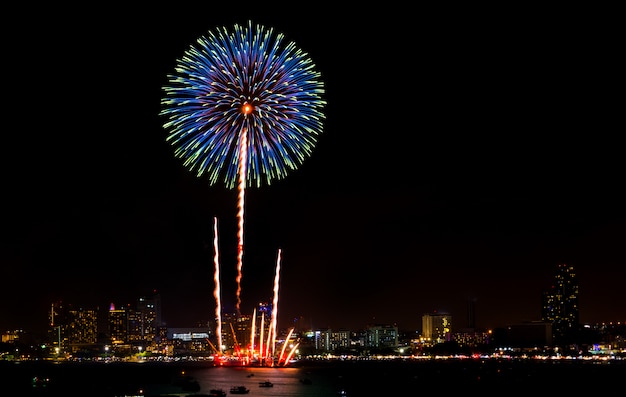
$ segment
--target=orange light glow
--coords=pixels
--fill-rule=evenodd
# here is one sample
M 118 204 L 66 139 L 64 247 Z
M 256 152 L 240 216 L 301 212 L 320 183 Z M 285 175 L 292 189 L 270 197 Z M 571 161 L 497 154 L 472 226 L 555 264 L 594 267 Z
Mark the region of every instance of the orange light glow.
M 247 115 L 251 113 L 254 109 L 255 108 L 251 105 L 247 103 L 243 105 L 242 109 L 243 113 Z

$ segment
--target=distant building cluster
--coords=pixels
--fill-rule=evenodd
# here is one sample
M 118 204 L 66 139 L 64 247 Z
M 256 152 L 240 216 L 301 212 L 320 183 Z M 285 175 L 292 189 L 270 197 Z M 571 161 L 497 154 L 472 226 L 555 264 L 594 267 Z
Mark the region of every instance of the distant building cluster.
M 626 354 L 626 323 L 579 324 L 578 285 L 573 267 L 561 263 L 557 268 L 553 284 L 542 294 L 541 320 L 512 325 L 492 330 L 475 329 L 475 300 L 468 301 L 467 327 L 453 327 L 452 315 L 436 312 L 422 314 L 422 329 L 413 331 L 399 330 L 395 324 L 368 324 L 362 330 L 303 329 L 281 330 L 276 339 L 277 349 L 298 345 L 298 356 L 312 356 L 329 354 L 364 355 L 390 354 L 413 355 L 458 353 L 463 354 L 485 353 L 505 349 L 522 352 L 558 350 L 586 354 Z M 112 303 L 105 314 L 105 333 L 101 329 L 100 310 L 79 308 L 60 302 L 52 302 L 49 314 L 49 329 L 44 341 L 28 341 L 29 335 L 19 330 L 7 331 L 2 334 L 1 359 L 10 359 L 20 355 L 60 358 L 75 357 L 123 357 L 146 355 L 174 357 L 179 356 L 207 356 L 224 353 L 235 356 L 239 350 L 249 348 L 251 344 L 262 344 L 269 332 L 271 304 L 260 302 L 254 315 L 223 313 L 219 341 L 215 325 L 203 324 L 193 328 L 166 327 L 161 317 L 161 296 L 156 292 L 148 296 L 139 297 L 135 305 L 116 307 Z M 22 346 L 21 351 L 12 347 Z

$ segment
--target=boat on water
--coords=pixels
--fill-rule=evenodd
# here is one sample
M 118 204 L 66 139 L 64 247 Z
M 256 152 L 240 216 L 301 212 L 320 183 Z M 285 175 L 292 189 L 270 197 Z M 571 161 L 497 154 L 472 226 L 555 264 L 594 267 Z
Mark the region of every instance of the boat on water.
M 259 387 L 272 387 L 274 386 L 272 382 L 268 380 L 267 381 L 259 382 Z
M 50 382 L 50 378 L 46 377 L 42 377 L 36 376 L 32 378 L 32 387 L 35 389 L 43 389 L 49 386 Z
M 209 392 L 209 396 L 212 397 L 226 397 L 227 395 L 227 394 L 224 390 L 220 389 L 211 389 Z
M 230 390 L 230 394 L 248 394 L 250 391 L 251 390 L 244 386 L 232 386 Z

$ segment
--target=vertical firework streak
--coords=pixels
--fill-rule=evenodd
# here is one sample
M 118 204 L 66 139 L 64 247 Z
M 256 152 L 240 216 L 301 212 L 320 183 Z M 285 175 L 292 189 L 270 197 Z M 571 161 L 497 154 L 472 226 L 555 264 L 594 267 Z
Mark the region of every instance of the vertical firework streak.
M 241 295 L 241 284 L 243 263 L 244 241 L 244 221 L 245 187 L 246 161 L 240 159 L 247 159 L 247 134 L 244 128 L 241 135 L 241 142 L 239 146 L 239 174 L 238 197 L 238 231 L 237 235 L 238 239 L 237 262 L 237 272 L 236 281 L 237 285 L 236 294 L 236 310 L 238 315 L 240 315 Z M 249 107 L 245 107 L 245 111 L 249 111 Z
M 273 335 L 271 324 L 271 319 L 270 321 L 270 325 L 268 325 L 268 333 L 265 346 L 265 352 L 263 353 L 263 357 L 267 359 L 269 359 L 271 355 L 271 350 L 270 352 L 271 347 L 272 333 Z
M 218 238 L 217 217 L 214 217 L 214 296 L 216 300 L 216 304 L 215 313 L 217 324 L 216 331 L 216 335 L 219 352 L 221 354 L 223 350 L 221 332 L 222 325 L 221 322 L 221 298 L 220 283 L 219 260 Z
M 248 355 L 250 359 L 252 359 L 254 354 L 255 348 L 255 343 L 256 323 L 256 307 L 253 312 L 252 322 L 251 326 L 250 345 L 249 349 L 248 350 Z
M 259 358 L 262 362 L 263 356 L 264 358 L 263 349 L 263 344 L 265 321 L 264 322 L 265 316 L 262 312 L 261 314 L 261 326 L 260 330 L 259 347 Z
M 278 305 L 279 284 L 281 257 L 282 250 L 280 248 L 278 251 L 276 268 L 275 272 L 274 287 L 274 294 L 272 307 L 271 326 L 270 325 L 271 333 L 271 341 L 270 345 L 272 350 L 272 358 L 274 355 L 275 351 L 276 329 L 277 325 Z

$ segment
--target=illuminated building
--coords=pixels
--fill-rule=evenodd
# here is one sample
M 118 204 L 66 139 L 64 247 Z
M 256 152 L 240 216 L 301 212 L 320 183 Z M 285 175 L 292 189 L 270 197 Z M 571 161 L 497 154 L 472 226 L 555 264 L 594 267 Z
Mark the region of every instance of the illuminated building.
M 141 297 L 138 299 L 136 309 L 128 311 L 128 342 L 137 345 L 145 344 L 147 348 L 154 345 L 156 339 L 158 323 L 157 322 L 157 315 L 159 312 L 158 304 L 159 302 L 157 293 L 151 297 Z
M 558 265 L 553 284 L 549 290 L 543 292 L 542 311 L 542 321 L 551 323 L 554 343 L 559 344 L 568 343 L 575 334 L 579 327 L 578 284 L 576 275 L 572 266 L 563 263 Z
M 108 328 L 111 341 L 112 345 L 118 345 L 125 344 L 128 340 L 128 310 L 125 308 L 118 309 L 112 304 L 111 304 L 108 315 Z
M 49 332 L 50 344 L 58 355 L 65 353 L 76 353 L 81 351 L 90 350 L 98 341 L 98 309 L 75 308 L 70 305 L 64 305 L 61 301 L 52 303 L 49 315 L 49 320 L 50 327 Z
M 447 314 L 434 312 L 425 314 L 422 317 L 422 337 L 425 344 L 435 344 L 451 341 L 452 320 L 451 316 Z
M 169 328 L 167 331 L 167 340 L 171 342 L 171 347 L 168 347 L 167 351 L 174 355 L 178 354 L 191 355 L 202 355 L 213 354 L 214 352 L 209 340 L 212 331 L 207 327 L 195 327 L 193 328 Z
M 366 327 L 366 346 L 374 348 L 394 348 L 398 346 L 398 328 L 393 325 L 370 325 Z
M 347 350 L 350 346 L 350 332 L 346 330 L 341 330 L 333 331 L 330 329 L 315 331 L 315 348 L 320 351 L 329 352 L 333 352 L 337 350 Z

